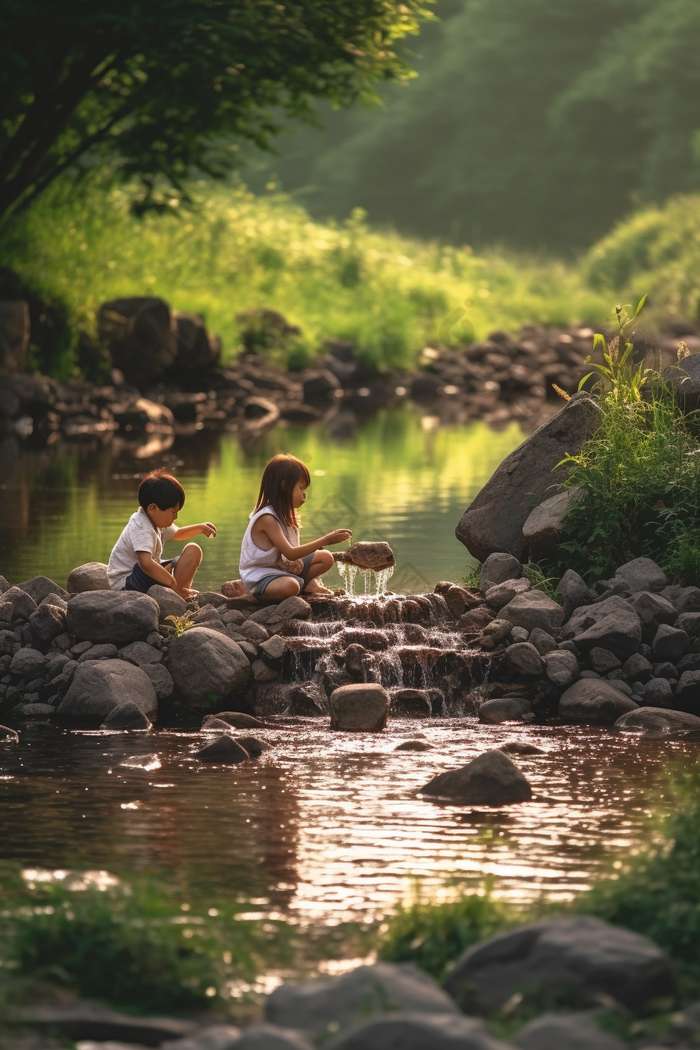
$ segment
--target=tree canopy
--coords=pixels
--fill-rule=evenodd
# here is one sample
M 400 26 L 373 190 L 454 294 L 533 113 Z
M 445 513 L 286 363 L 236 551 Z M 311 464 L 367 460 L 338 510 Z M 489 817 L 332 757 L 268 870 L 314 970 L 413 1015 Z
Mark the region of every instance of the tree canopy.
M 119 177 L 140 179 L 144 188 L 142 203 L 152 203 L 159 188 L 179 187 L 193 168 L 219 175 L 229 168 L 241 139 L 266 148 L 282 119 L 312 118 L 311 100 L 323 97 L 337 107 L 372 97 L 374 83 L 408 77 L 411 69 L 399 49 L 402 36 L 417 30 L 420 21 L 429 16 L 422 0 L 111 0 L 64 0 L 3 0 L 0 23 L 0 216 L 29 202 L 68 167 L 108 163 Z
M 279 144 L 281 158 L 270 167 L 280 176 L 284 189 L 309 188 L 305 201 L 316 215 L 343 215 L 358 204 L 368 211 L 370 220 L 394 224 L 403 231 L 480 245 L 495 241 L 526 248 L 576 249 L 592 242 L 635 205 L 700 188 L 700 4 L 695 0 L 468 0 L 439 0 L 436 10 L 442 21 L 425 28 L 418 43 L 417 79 L 408 85 L 388 86 L 382 93 L 387 103 L 381 112 L 323 113 L 328 132 L 304 131 Z

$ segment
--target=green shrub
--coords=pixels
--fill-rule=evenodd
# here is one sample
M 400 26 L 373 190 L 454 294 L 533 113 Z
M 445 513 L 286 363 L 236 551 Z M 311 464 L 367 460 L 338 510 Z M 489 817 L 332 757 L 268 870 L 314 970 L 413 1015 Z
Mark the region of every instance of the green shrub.
M 399 906 L 390 917 L 378 945 L 379 959 L 398 962 L 411 962 L 438 980 L 443 979 L 449 967 L 468 947 L 517 922 L 517 913 L 492 897 L 488 884 L 482 893 L 475 893 L 438 903 L 421 899 L 419 889 L 411 904 Z

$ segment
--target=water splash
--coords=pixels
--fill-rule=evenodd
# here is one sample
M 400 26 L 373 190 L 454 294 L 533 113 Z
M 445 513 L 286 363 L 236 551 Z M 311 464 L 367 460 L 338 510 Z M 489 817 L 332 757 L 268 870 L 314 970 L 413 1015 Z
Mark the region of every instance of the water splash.
M 348 562 L 338 561 L 336 564 L 344 586 L 350 596 L 354 596 L 355 592 L 354 588 L 355 584 L 355 579 L 357 572 L 357 566 Z
M 338 561 L 337 567 L 345 588 L 350 596 L 356 596 L 355 581 L 358 571 L 363 583 L 363 593 L 367 596 L 381 597 L 386 594 L 388 582 L 394 572 L 394 566 L 376 571 L 368 568 L 361 568 L 348 562 Z

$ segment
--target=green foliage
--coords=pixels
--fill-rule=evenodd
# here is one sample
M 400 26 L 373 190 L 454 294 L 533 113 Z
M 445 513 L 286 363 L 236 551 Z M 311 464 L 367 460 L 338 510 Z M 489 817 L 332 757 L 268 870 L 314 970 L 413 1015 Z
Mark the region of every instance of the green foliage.
M 230 979 L 253 980 L 264 957 L 287 960 L 289 940 L 284 937 L 284 923 L 265 926 L 274 933 L 275 947 L 270 949 L 270 936 L 259 923 L 236 919 L 244 905 L 213 902 L 188 903 L 179 889 L 141 877 L 133 877 L 128 885 L 113 879 L 96 879 L 88 873 L 60 879 L 26 881 L 8 864 L 0 871 L 4 910 L 0 916 L 0 969 L 22 977 L 60 981 L 83 995 L 148 1011 L 179 1011 L 214 1002 Z
M 569 253 L 599 237 L 636 202 L 662 200 L 671 193 L 689 192 L 700 186 L 700 153 L 696 99 L 699 89 L 700 8 L 694 0 L 542 0 L 441 0 L 435 8 L 442 22 L 425 26 L 417 44 L 416 81 L 381 90 L 387 104 L 381 112 L 319 110 L 327 132 L 302 129 L 278 145 L 283 155 L 266 169 L 277 174 L 287 190 L 303 190 L 315 215 L 343 215 L 356 204 L 365 207 L 373 222 L 388 222 L 407 232 L 476 244 L 499 242 L 535 250 L 545 246 Z
M 378 945 L 379 959 L 397 962 L 411 962 L 438 980 L 443 979 L 450 965 L 467 948 L 518 921 L 517 913 L 492 898 L 488 884 L 482 893 L 474 893 L 442 902 L 425 901 L 420 896 L 420 886 L 417 886 L 414 899 L 410 904 L 399 906 L 390 917 Z
M 634 346 L 628 338 L 635 321 L 644 307 L 647 297 L 643 296 L 633 314 L 628 313 L 627 307 L 615 306 L 615 321 L 619 329 L 609 345 L 605 337 L 599 333 L 594 336 L 593 353 L 600 350 L 602 361 L 593 364 L 592 371 L 583 376 L 579 383 L 579 390 L 584 389 L 588 381 L 593 375 L 597 376 L 596 382 L 591 386 L 591 391 L 604 397 L 606 403 L 615 406 L 625 406 L 641 402 L 644 387 L 648 384 L 653 374 L 653 369 L 645 366 L 644 361 L 635 363 L 632 357 Z M 591 362 L 590 354 L 584 361 L 585 365 Z
M 576 910 L 594 914 L 605 920 L 648 936 L 667 952 L 680 969 L 690 993 L 696 996 L 700 991 L 700 958 L 697 947 L 700 936 L 700 767 L 697 762 L 688 769 L 674 768 L 660 791 L 669 815 L 650 821 L 642 848 L 617 859 L 610 875 L 597 881 L 591 890 L 578 898 L 574 904 Z
M 166 620 L 171 622 L 178 636 L 196 625 L 195 621 L 190 616 L 189 612 L 186 612 L 180 615 L 170 615 L 165 618 Z
M 537 563 L 529 561 L 523 565 L 523 575 L 529 582 L 533 589 L 538 589 L 554 600 L 556 600 L 556 591 L 559 577 L 547 575 L 546 571 Z
M 0 148 L 0 214 L 35 197 L 62 171 L 80 162 L 87 168 L 106 162 L 121 179 L 141 178 L 138 206 L 168 208 L 168 197 L 184 195 L 182 183 L 194 166 L 213 175 L 226 171 L 236 159 L 236 145 L 242 140 L 267 148 L 282 115 L 290 119 L 311 118 L 310 100 L 323 96 L 338 106 L 375 97 L 371 86 L 378 81 L 409 77 L 410 69 L 396 49 L 401 37 L 417 31 L 419 21 L 429 16 L 418 0 L 363 0 L 349 4 L 333 0 L 302 0 L 290 5 L 268 0 L 159 0 L 127 5 L 111 0 L 95 5 L 69 0 L 59 6 L 47 0 L 5 4 L 0 51 L 0 119 L 6 136 Z
M 458 318 L 465 312 L 478 338 L 496 327 L 516 329 L 524 322 L 548 323 L 575 322 L 604 317 L 608 297 L 586 290 L 575 272 L 561 264 L 521 260 L 495 250 L 478 257 L 471 252 L 373 231 L 359 211 L 342 224 L 315 223 L 301 206 L 280 193 L 257 198 L 242 186 L 225 186 L 202 181 L 190 188 L 197 207 L 184 215 L 175 207 L 165 216 L 150 213 L 139 218 L 130 214 L 131 188 L 108 190 L 97 180 L 77 192 L 70 183 L 56 183 L 32 209 L 4 228 L 0 240 L 4 261 L 47 297 L 67 303 L 74 328 L 94 332 L 96 310 L 102 301 L 120 296 L 161 294 L 175 308 L 201 314 L 223 340 L 226 356 L 233 357 L 242 337 L 237 315 L 270 308 L 281 312 L 302 333 L 271 351 L 276 362 L 297 367 L 320 349 L 325 338 L 354 339 L 365 362 L 379 369 L 413 366 L 418 351 L 435 340 L 454 346 L 465 341 L 464 326 L 449 324 L 449 313 L 459 306 Z

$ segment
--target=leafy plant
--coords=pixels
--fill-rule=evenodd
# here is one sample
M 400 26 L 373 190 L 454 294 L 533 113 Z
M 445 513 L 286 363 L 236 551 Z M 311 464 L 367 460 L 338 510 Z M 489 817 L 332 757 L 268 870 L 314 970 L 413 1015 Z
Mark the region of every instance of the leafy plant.
M 615 306 L 615 320 L 618 330 L 609 345 L 604 335 L 598 333 L 594 335 L 593 352 L 600 351 L 603 361 L 594 363 L 591 371 L 581 378 L 579 385 L 579 391 L 583 389 L 590 378 L 595 374 L 598 378 L 591 391 L 597 393 L 609 403 L 615 405 L 626 405 L 641 401 L 643 389 L 649 382 L 655 370 L 645 366 L 643 361 L 636 364 L 632 357 L 634 345 L 628 338 L 635 321 L 644 307 L 647 298 L 646 294 L 639 302 L 634 314 L 629 314 L 626 306 Z M 583 359 L 585 364 L 591 363 L 592 354 Z
M 190 616 L 189 612 L 186 612 L 180 615 L 171 614 L 166 617 L 166 622 L 170 621 L 173 625 L 178 636 L 196 625 L 196 623 Z

